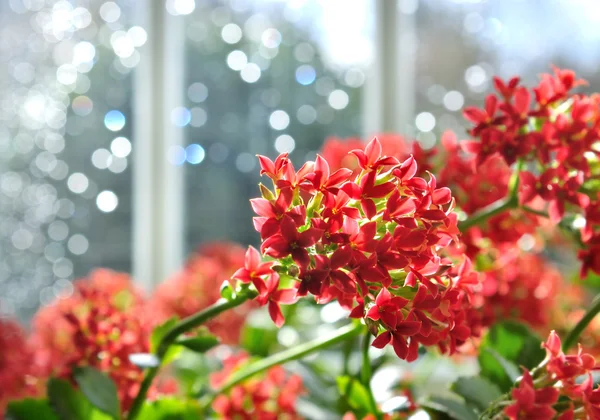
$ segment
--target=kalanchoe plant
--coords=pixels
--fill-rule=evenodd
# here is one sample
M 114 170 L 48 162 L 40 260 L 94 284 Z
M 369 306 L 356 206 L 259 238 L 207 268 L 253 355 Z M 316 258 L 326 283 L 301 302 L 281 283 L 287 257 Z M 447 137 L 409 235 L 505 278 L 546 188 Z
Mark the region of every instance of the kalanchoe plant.
M 26 349 L 34 354 L 32 367 L 0 370 L 0 405 L 17 398 L 41 396 L 41 384 L 47 383 L 47 401 L 28 399 L 7 404 L 10 418 L 116 418 L 139 419 L 187 418 L 260 419 L 333 418 L 377 420 L 407 418 L 420 410 L 451 419 L 600 419 L 600 391 L 591 372 L 597 367 L 600 299 L 587 303 L 581 284 L 573 285 L 543 255 L 575 245 L 579 283 L 594 287 L 600 275 L 600 96 L 573 94 L 572 89 L 584 84 L 571 71 L 556 69 L 531 90 L 521 85 L 519 79 L 493 80 L 497 93 L 487 96 L 484 108 L 467 107 L 463 114 L 472 124 L 469 140 L 459 141 L 454 133 L 443 133 L 441 147 L 426 151 L 397 135 L 385 134 L 369 141 L 332 139 L 325 143 L 322 153 L 296 170 L 287 153 L 273 159 L 259 155 L 261 174 L 270 180 L 270 186 L 259 184 L 260 197 L 250 200 L 261 245 L 243 250 L 230 244 L 199 252 L 148 301 L 115 274 L 104 272 L 104 282 L 78 283 L 75 296 L 40 311 Z M 429 357 L 441 364 L 441 357 L 453 357 L 459 367 L 465 359 L 478 360 L 478 376 L 461 376 L 444 392 L 416 396 L 410 388 L 391 398 L 384 396 L 373 379 L 385 362 L 397 367 L 417 366 Z M 267 345 L 256 359 L 216 345 L 220 342 L 252 349 L 276 336 L 289 347 L 272 355 Z M 313 310 L 320 305 L 345 309 L 339 330 L 317 325 Z M 263 306 L 280 333 L 241 324 L 252 305 Z M 180 378 L 179 397 L 159 395 L 176 391 L 156 385 L 166 375 Z M 20 358 L 18 352 L 0 352 L 0 368 Z M 343 365 L 338 371 L 323 352 L 337 345 L 343 346 L 332 355 Z M 312 338 L 303 339 L 292 328 L 311 324 Z M 286 372 L 281 365 L 295 360 L 302 376 Z M 571 350 L 580 338 L 594 348 Z M 47 313 L 61 316 L 55 329 Z M 224 359 L 220 372 L 210 361 Z M 4 384 L 17 384 L 9 393 Z M 298 402 L 306 397 L 308 408 Z

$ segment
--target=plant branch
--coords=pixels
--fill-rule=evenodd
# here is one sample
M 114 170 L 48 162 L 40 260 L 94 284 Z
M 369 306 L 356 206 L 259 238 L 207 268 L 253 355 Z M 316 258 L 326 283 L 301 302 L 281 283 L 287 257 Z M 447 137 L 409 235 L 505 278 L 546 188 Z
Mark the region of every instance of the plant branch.
M 153 381 L 159 372 L 165 356 L 170 346 L 173 345 L 179 336 L 201 325 L 225 311 L 238 306 L 255 296 L 256 292 L 250 289 L 242 289 L 236 296 L 228 300 L 222 299 L 205 309 L 181 320 L 165 333 L 158 346 L 156 356 L 159 362 L 157 366 L 150 368 L 146 373 L 135 399 L 127 416 L 128 420 L 133 420 L 137 418 L 144 402 L 148 391 L 151 386 Z
M 464 233 L 467 229 L 481 224 L 490 218 L 507 210 L 516 208 L 518 204 L 516 200 L 508 198 L 510 199 L 505 199 L 499 200 L 485 207 L 472 215 L 467 220 L 461 221 L 458 225 L 459 230 Z
M 212 403 L 217 396 L 228 391 L 240 383 L 250 378 L 255 375 L 265 371 L 274 366 L 280 365 L 290 361 L 299 359 L 307 355 L 332 346 L 353 337 L 364 330 L 364 325 L 356 323 L 345 326 L 324 337 L 319 338 L 291 348 L 263 359 L 259 360 L 232 374 L 226 382 L 218 389 L 214 392 L 204 397 L 200 402 L 202 409 L 206 410 Z
M 592 306 L 590 308 L 583 317 L 575 326 L 569 333 L 563 343 L 562 348 L 564 352 L 567 352 L 572 346 L 576 344 L 581 334 L 590 323 L 600 312 L 600 295 L 597 295 L 592 302 Z
M 367 330 L 363 340 L 362 353 L 361 381 L 365 388 L 366 388 L 371 405 L 375 411 L 373 414 L 379 419 L 380 418 L 379 414 L 377 410 L 377 405 L 371 388 L 371 384 L 372 370 L 371 361 L 369 355 L 369 351 L 372 334 Z

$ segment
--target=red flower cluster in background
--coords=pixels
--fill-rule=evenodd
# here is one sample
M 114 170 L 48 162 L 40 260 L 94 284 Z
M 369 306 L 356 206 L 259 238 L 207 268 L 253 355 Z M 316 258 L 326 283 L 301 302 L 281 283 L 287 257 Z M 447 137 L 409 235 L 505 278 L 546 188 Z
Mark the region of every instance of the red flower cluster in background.
M 493 250 L 496 255 L 490 258 L 491 267 L 482 273 L 482 285 L 477 294 L 476 305 L 481 311 L 483 315 L 483 324 L 489 326 L 498 321 L 510 319 L 522 321 L 537 329 L 545 329 L 550 323 L 552 310 L 556 304 L 556 297 L 564 283 L 561 274 L 539 255 L 524 252 L 515 247 Z
M 304 393 L 302 378 L 297 375 L 288 375 L 281 366 L 276 366 L 267 370 L 263 375 L 249 379 L 235 386 L 228 393 L 219 395 L 213 403 L 213 410 L 224 420 L 248 419 L 273 420 L 298 420 L 302 418 L 296 413 L 296 402 L 299 396 Z M 223 385 L 231 375 L 247 363 L 250 357 L 242 352 L 228 357 L 223 361 L 223 369 L 210 375 L 211 386 L 216 389 Z
M 109 375 L 116 384 L 122 410 L 126 412 L 137 393 L 143 377 L 143 371 L 129 361 L 129 354 L 148 352 L 150 328 L 144 321 L 142 296 L 133 286 L 128 275 L 107 270 L 96 270 L 88 278 L 76 282 L 73 296 L 56 302 L 41 309 L 34 320 L 31 342 L 35 351 L 34 360 L 43 377 L 47 377 L 53 375 L 72 379 L 73 368 L 79 366 L 92 366 Z M 163 393 L 174 393 L 176 384 L 170 380 L 161 385 L 153 387 L 150 393 L 151 397 Z
M 586 82 L 576 78 L 572 71 L 555 69 L 554 75 L 544 74 L 538 86 L 530 90 L 521 85 L 517 77 L 506 83 L 495 77 L 494 82 L 498 95 L 491 94 L 487 97 L 484 110 L 469 106 L 464 112 L 465 117 L 475 125 L 469 132 L 476 140 L 463 143 L 465 150 L 476 155 L 476 165 L 481 165 L 491 157 L 500 156 L 509 164 L 519 161 L 526 163 L 526 169 L 520 173 L 519 203 L 527 206 L 533 199 L 540 198 L 546 203 L 550 220 L 558 224 L 563 218 L 566 211 L 572 211 L 585 219 L 585 223 L 581 228 L 581 239 L 586 247 L 578 254 L 582 261 L 581 276 L 585 277 L 589 269 L 600 275 L 600 193 L 593 183 L 600 175 L 600 95 L 573 94 L 570 90 Z
M 456 214 L 452 212 L 454 204 L 449 188 L 437 188 L 435 176 L 429 174 L 428 181 L 416 176 L 419 167 L 412 156 L 401 162 L 397 158 L 384 155 L 379 141 L 375 139 L 364 148 L 352 151 L 358 161 L 359 172 L 341 168 L 332 173 L 327 161 L 321 156 L 296 171 L 285 153 L 279 156 L 274 162 L 263 156 L 259 157 L 262 170 L 273 182 L 276 193 L 262 186 L 263 198 L 250 200 L 256 213 L 255 226 L 262 238 L 261 253 L 277 260 L 275 265 L 259 264 L 260 256 L 251 248 L 247 254 L 245 269 L 235 274 L 232 278 L 254 284 L 259 292 L 258 300 L 264 304 L 269 303 L 271 316 L 279 326 L 283 321 L 278 306 L 310 293 L 322 304 L 337 298 L 341 305 L 352 309 L 351 317 L 368 318 L 373 333 L 380 334 L 373 344 L 379 348 L 391 343 L 399 358 L 410 360 L 416 359 L 419 345 L 436 345 L 444 352 L 452 353 L 469 338 L 479 334 L 479 317 L 471 308 L 472 287 L 478 283 L 469 261 L 462 256 L 459 267 L 439 253 L 456 238 L 458 232 Z M 281 272 L 296 280 L 286 288 L 278 288 Z
M 220 288 L 223 282 L 229 278 L 236 269 L 244 264 L 244 248 L 234 243 L 218 242 L 203 245 L 198 251 L 190 256 L 183 269 L 159 285 L 147 305 L 151 324 L 156 325 L 161 323 L 174 316 L 185 318 L 211 305 L 220 298 Z M 225 344 L 239 344 L 240 335 L 246 315 L 253 307 L 252 303 L 247 303 L 210 320 L 205 326 Z
M 4 412 L 9 401 L 29 397 L 35 397 L 43 394 L 43 389 L 40 382 L 37 377 L 37 372 L 35 368 L 31 363 L 33 349 L 28 345 L 25 332 L 15 321 L 0 319 L 0 419 L 4 418 Z
M 547 355 L 545 361 L 541 364 L 542 368 L 532 373 L 526 370 L 518 386 L 512 390 L 512 403 L 504 409 L 504 414 L 511 420 L 538 419 L 549 419 L 568 420 L 585 418 L 590 419 L 600 419 L 600 386 L 593 388 L 594 383 L 592 378 L 591 371 L 595 366 L 595 360 L 591 355 L 583 352 L 580 347 L 578 353 L 571 355 L 565 355 L 561 349 L 561 339 L 552 331 L 543 346 L 546 350 Z M 566 398 L 564 402 L 558 403 L 561 396 Z M 583 376 L 586 378 L 581 382 L 576 379 Z

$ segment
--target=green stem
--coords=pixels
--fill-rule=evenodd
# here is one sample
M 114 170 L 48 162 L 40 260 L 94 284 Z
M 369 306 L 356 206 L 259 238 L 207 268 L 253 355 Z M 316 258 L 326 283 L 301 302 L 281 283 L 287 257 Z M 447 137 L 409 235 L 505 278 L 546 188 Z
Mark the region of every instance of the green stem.
M 466 220 L 462 221 L 458 225 L 459 230 L 463 233 L 470 228 L 481 224 L 490 218 L 507 210 L 516 208 L 518 202 L 512 199 L 503 199 L 495 202 L 475 213 Z
M 562 346 L 563 351 L 566 352 L 578 341 L 580 335 L 600 311 L 600 295 L 597 295 L 592 302 L 591 308 L 587 311 L 585 315 L 575 326 L 569 333 L 565 339 Z
M 250 378 L 255 375 L 265 371 L 274 366 L 281 365 L 289 361 L 296 360 L 301 358 L 307 355 L 345 341 L 353 337 L 364 330 L 364 326 L 358 323 L 348 325 L 339 329 L 327 336 L 316 339 L 294 347 L 252 363 L 231 375 L 227 381 L 218 389 L 215 392 L 204 397 L 199 403 L 204 411 L 209 407 L 217 396 L 228 391 L 240 383 Z
M 221 299 L 211 306 L 180 321 L 167 331 L 161 340 L 157 348 L 156 356 L 159 362 L 157 366 L 150 368 L 145 375 L 137 395 L 134 400 L 127 416 L 128 420 L 133 420 L 137 418 L 144 402 L 148 391 L 151 386 L 153 381 L 159 372 L 164 358 L 170 346 L 173 345 L 179 336 L 199 326 L 223 312 L 238 306 L 255 296 L 256 292 L 249 289 L 242 289 L 236 296 L 229 300 Z
M 368 352 L 369 352 L 371 335 L 369 331 L 367 331 L 363 341 L 362 352 L 362 360 L 361 377 L 361 381 L 365 386 L 369 386 L 372 374 L 372 370 L 371 363 Z
M 464 232 L 468 229 L 474 226 L 480 225 L 490 218 L 507 210 L 517 208 L 519 204 L 518 199 L 519 175 L 524 165 L 523 160 L 518 160 L 516 166 L 515 171 L 513 172 L 508 184 L 508 196 L 504 199 L 499 200 L 491 204 L 475 213 L 466 220 L 458 224 L 459 231 Z
M 534 209 L 527 206 L 521 206 L 520 208 L 529 213 L 542 217 L 549 218 L 549 216 L 547 212 L 539 210 Z
M 371 384 L 372 370 L 371 361 L 369 355 L 369 350 L 372 336 L 368 329 L 363 340 L 362 355 L 361 381 L 366 389 L 368 394 L 369 400 L 371 405 L 375 411 L 373 414 L 379 419 L 380 418 L 379 413 L 377 409 L 377 405 L 371 388 Z

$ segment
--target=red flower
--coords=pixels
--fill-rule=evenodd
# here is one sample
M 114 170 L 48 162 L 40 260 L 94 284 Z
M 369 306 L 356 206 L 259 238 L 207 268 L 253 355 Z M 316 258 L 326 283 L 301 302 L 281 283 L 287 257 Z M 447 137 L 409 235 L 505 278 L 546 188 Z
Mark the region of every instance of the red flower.
M 519 386 L 512 391 L 512 396 L 514 400 L 513 404 L 505 408 L 504 413 L 510 420 L 544 419 L 550 419 L 554 417 L 556 412 L 551 406 L 557 402 L 559 395 L 559 391 L 555 388 L 550 387 L 537 390 L 535 388 L 529 371 L 525 370 Z
M 272 262 L 261 262 L 261 257 L 259 252 L 254 247 L 250 246 L 245 255 L 245 263 L 244 267 L 239 269 L 232 275 L 232 279 L 238 279 L 244 283 L 248 283 L 252 282 L 261 294 L 265 292 L 267 288 L 261 277 L 272 274 L 273 272 L 271 268 L 273 264 Z
M 297 302 L 296 289 L 278 289 L 279 285 L 279 276 L 275 273 L 271 273 L 266 281 L 266 289 L 255 299 L 262 305 L 268 304 L 268 310 L 271 318 L 278 327 L 281 327 L 285 321 L 279 305 L 282 304 L 291 304 Z
M 319 240 L 324 230 L 311 227 L 301 232 L 298 232 L 296 225 L 291 217 L 284 215 L 281 221 L 280 234 L 274 235 L 265 240 L 261 246 L 261 251 L 266 255 L 276 258 L 282 258 L 291 255 L 294 261 L 302 268 L 306 267 L 310 262 L 309 254 L 306 248 L 312 246 Z

